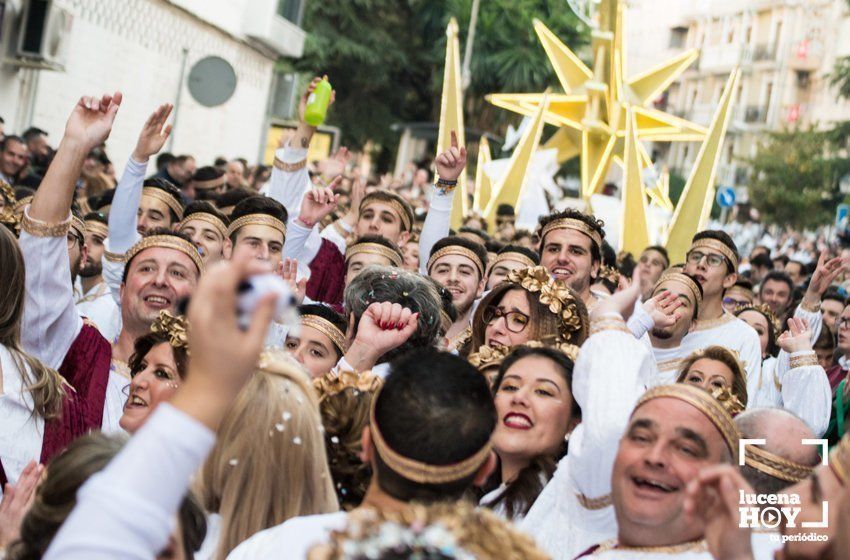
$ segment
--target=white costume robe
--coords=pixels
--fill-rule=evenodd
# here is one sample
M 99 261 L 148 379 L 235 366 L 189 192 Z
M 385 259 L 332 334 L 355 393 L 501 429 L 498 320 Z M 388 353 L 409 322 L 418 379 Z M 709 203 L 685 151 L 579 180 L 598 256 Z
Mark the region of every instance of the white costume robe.
M 32 460 L 39 461 L 41 457 L 45 422 L 41 416 L 33 413 L 34 409 L 32 394 L 26 389 L 22 373 L 17 367 L 9 350 L 0 344 L 0 371 L 2 371 L 3 391 L 0 395 L 0 454 L 0 461 L 9 483 L 16 483 L 27 464 Z M 0 487 L 0 499 L 4 489 Z

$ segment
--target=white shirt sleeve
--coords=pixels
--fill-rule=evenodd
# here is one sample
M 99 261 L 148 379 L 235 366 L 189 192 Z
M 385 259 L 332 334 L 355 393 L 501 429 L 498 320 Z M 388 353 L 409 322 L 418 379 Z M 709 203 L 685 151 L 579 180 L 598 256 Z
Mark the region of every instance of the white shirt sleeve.
M 645 311 L 641 302 L 638 302 L 632 315 L 627 322 L 627 326 L 632 333 L 637 339 L 641 339 L 648 332 L 654 327 L 654 321 L 647 311 Z
M 55 237 L 35 236 L 24 230 L 20 234 L 19 245 L 23 255 L 26 273 L 25 284 L 25 301 L 21 332 L 23 348 L 28 353 L 36 357 L 53 369 L 58 369 L 83 326 L 83 322 L 75 306 L 71 279 L 68 248 L 66 236 Z M 28 216 L 29 207 L 24 210 Z
M 806 365 L 784 370 L 780 361 L 777 374 L 781 388 L 781 406 L 803 419 L 812 430 L 816 437 L 821 437 L 827 430 L 831 413 L 832 393 L 828 378 L 823 368 L 819 365 Z M 791 359 L 808 356 L 816 359 L 815 351 L 793 352 Z
M 283 250 L 284 257 L 293 258 L 298 259 L 299 270 L 303 267 L 308 267 L 309 265 L 317 255 L 321 247 L 322 239 L 318 232 L 316 227 L 308 228 L 297 223 L 294 219 L 290 219 L 287 228 L 287 233 Z
M 130 157 L 127 162 L 124 172 L 116 188 L 108 219 L 110 252 L 121 254 L 126 253 L 141 237 L 137 231 L 137 215 L 142 195 L 143 186 L 147 163 L 138 163 Z
M 453 193 L 441 194 L 435 187 L 429 208 L 420 236 L 420 273 L 427 275 L 427 265 L 433 246 L 441 239 L 449 235 L 453 197 Z
M 187 491 L 191 477 L 201 465 L 215 442 L 215 434 L 196 420 L 166 403 L 162 403 L 139 431 L 103 471 L 91 477 L 78 491 L 76 505 L 47 550 L 44 559 L 81 560 L 116 559 L 151 560 L 166 546 L 172 528 L 174 516 Z
M 272 166 L 271 177 L 269 183 L 268 196 L 278 201 L 286 208 L 290 221 L 296 219 L 300 213 L 301 200 L 310 183 L 309 175 L 306 166 L 294 171 L 283 171 L 276 166 Z M 288 145 L 276 151 L 275 157 L 287 164 L 294 164 L 306 159 L 307 155 L 307 149 L 295 148 Z

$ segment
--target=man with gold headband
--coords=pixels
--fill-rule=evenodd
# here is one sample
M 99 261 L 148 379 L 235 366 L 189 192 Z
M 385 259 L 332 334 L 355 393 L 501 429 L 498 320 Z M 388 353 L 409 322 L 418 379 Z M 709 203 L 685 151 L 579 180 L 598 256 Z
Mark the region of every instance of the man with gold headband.
M 106 218 L 98 212 L 91 212 L 84 217 L 85 227 L 85 245 L 87 249 L 87 257 L 79 272 L 81 295 L 76 301 L 77 309 L 82 316 L 92 321 L 104 337 L 108 340 L 115 340 L 121 328 L 120 317 L 120 311 L 103 277 L 103 264 L 104 242 L 108 236 L 108 227 Z
M 199 251 L 205 263 L 209 265 L 223 258 L 229 220 L 225 215 L 208 202 L 199 200 L 189 204 L 186 208 L 183 219 L 176 225 L 175 230 L 189 236 Z
M 365 267 L 371 265 L 388 266 L 401 269 L 404 260 L 401 250 L 390 241 L 383 237 L 375 235 L 368 235 L 359 238 L 346 249 L 345 258 L 346 271 L 345 282 L 346 287 Z
M 490 264 L 487 276 L 486 290 L 490 290 L 506 279 L 509 273 L 515 270 L 534 267 L 540 265 L 540 257 L 535 251 L 516 245 L 507 245 L 498 252 Z
M 255 196 L 243 200 L 237 204 L 231 215 L 223 250 L 224 259 L 232 259 L 242 254 L 249 254 L 254 260 L 264 263 L 271 272 L 277 271 L 283 260 L 284 245 L 286 241 L 287 229 L 286 224 L 288 216 L 284 207 L 273 199 L 261 196 Z
M 418 349 L 392 363 L 390 374 L 372 401 L 370 425 L 364 429 L 362 439 L 363 455 L 372 467 L 372 479 L 361 508 L 371 507 L 386 512 L 402 511 L 410 502 L 427 503 L 458 500 L 474 485 L 482 484 L 495 466 L 496 459 L 491 450 L 490 438 L 496 422 L 495 408 L 485 378 L 461 358 L 444 353 Z M 328 541 L 331 531 L 341 529 L 346 525 L 348 513 L 337 513 L 293 518 L 280 525 L 254 535 L 229 554 L 228 560 L 279 558 L 283 549 L 288 558 L 304 558 L 311 547 Z
M 734 285 L 725 292 L 723 299 L 723 307 L 727 312 L 734 313 L 737 308 L 744 305 L 750 305 L 754 303 L 756 299 L 753 289 L 752 283 L 746 280 L 738 280 Z
M 118 270 L 117 289 L 112 294 L 120 303 L 122 328 L 113 346 L 91 325 L 84 323 L 74 304 L 72 289 L 65 267 L 59 266 L 57 259 L 67 260 L 65 238 L 70 226 L 69 214 L 75 183 L 86 155 L 93 148 L 103 143 L 110 131 L 122 97 L 117 94 L 100 99 L 82 98 L 72 113 L 55 159 L 25 216 L 25 233 L 20 240 L 27 268 L 27 293 L 31 295 L 26 306 L 22 331 L 24 348 L 51 367 L 56 368 L 69 379 L 77 368 L 93 368 L 102 380 L 102 404 L 96 412 L 98 422 L 105 431 L 116 430 L 125 397 L 123 390 L 129 383 L 126 362 L 132 353 L 134 340 L 147 332 L 161 310 L 174 312 L 179 301 L 192 293 L 204 265 L 194 245 L 185 237 L 167 230 L 156 231 L 135 244 L 125 255 L 113 256 L 118 262 L 109 262 L 109 254 L 105 254 L 106 262 Z M 104 274 L 111 287 L 114 282 L 108 276 L 109 268 L 104 265 Z
M 551 214 L 540 219 L 540 264 L 546 268 L 553 277 L 563 281 L 580 295 L 590 311 L 596 303 L 599 297 L 591 292 L 591 286 L 598 276 L 602 265 L 602 245 L 605 235 L 602 222 L 593 216 L 574 209 L 569 209 Z
M 440 240 L 433 247 L 427 266 L 427 272 L 430 277 L 444 286 L 452 295 L 458 316 L 446 334 L 450 344 L 450 349 L 459 349 L 471 337 L 471 321 L 476 300 L 483 294 L 486 282 L 485 272 L 487 268 L 487 252 L 483 246 L 471 240 L 457 236 L 451 236 Z

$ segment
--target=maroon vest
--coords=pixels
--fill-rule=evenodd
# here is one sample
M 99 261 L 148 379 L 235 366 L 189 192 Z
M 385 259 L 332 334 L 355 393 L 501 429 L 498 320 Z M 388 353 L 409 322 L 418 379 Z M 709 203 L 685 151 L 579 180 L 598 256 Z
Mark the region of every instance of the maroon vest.
M 839 365 L 835 365 L 826 372 L 830 385 L 832 391 L 834 392 L 837 387 L 846 376 L 847 374 L 847 370 L 845 370 Z
M 86 323 L 68 351 L 58 371 L 70 386 L 66 388 L 66 396 L 63 400 L 61 417 L 52 419 L 45 422 L 42 450 L 39 462 L 45 465 L 54 456 L 62 451 L 75 439 L 101 427 L 111 360 L 111 346 L 95 327 Z M 0 484 L 6 485 L 7 477 L 0 463 Z
M 309 265 L 311 275 L 306 288 L 306 295 L 312 300 L 325 303 L 339 310 L 342 305 L 344 289 L 345 271 L 345 259 L 337 245 L 323 238 L 320 248 L 316 256 Z

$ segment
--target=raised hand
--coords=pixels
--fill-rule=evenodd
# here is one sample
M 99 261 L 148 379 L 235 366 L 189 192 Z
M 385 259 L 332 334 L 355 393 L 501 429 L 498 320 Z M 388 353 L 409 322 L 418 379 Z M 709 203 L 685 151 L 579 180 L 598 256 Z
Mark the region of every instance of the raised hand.
M 624 320 L 628 320 L 634 310 L 635 305 L 641 295 L 640 286 L 637 268 L 636 268 L 630 285 L 622 290 L 617 292 L 608 298 L 602 299 L 598 302 L 591 313 L 591 319 L 601 317 L 607 313 L 617 313 L 622 316 Z
M 329 214 L 337 208 L 338 195 L 333 192 L 342 180 L 342 176 L 338 176 L 327 186 L 317 186 L 307 191 L 302 200 L 299 216 L 297 220 L 302 225 L 306 227 L 311 228 Z
M 306 286 L 308 281 L 305 277 L 299 280 L 297 278 L 298 260 L 287 257 L 279 266 L 278 273 L 284 281 L 288 283 L 295 299 L 297 304 L 301 306 L 306 294 Z
M 146 162 L 152 155 L 156 154 L 162 149 L 172 130 L 172 125 L 166 123 L 173 109 L 173 105 L 166 103 L 158 107 L 149 117 L 142 128 L 135 148 L 132 154 L 133 159 L 140 163 Z
M 0 504 L 0 551 L 20 537 L 20 530 L 23 519 L 33 504 L 37 488 L 44 472 L 44 466 L 36 463 L 36 461 L 30 461 L 23 471 L 15 484 L 5 484 L 3 500 Z
M 354 226 L 359 215 L 360 204 L 365 196 L 365 183 L 358 175 L 352 183 L 350 195 L 350 206 L 343 220 L 350 226 Z
M 827 256 L 826 252 L 821 252 L 816 269 L 813 274 L 804 297 L 803 303 L 811 307 L 817 306 L 820 302 L 822 295 L 839 275 L 847 270 L 847 263 L 838 257 L 827 260 Z
M 322 77 L 314 77 L 300 98 L 299 107 L 299 115 L 300 123 L 304 124 L 309 127 L 304 120 L 304 116 L 306 109 L 307 101 L 309 97 L 313 92 L 317 86 L 323 79 L 328 80 L 327 74 Z M 332 90 L 329 106 L 335 102 L 336 91 Z M 301 146 L 305 148 L 308 146 Z
M 122 93 L 116 91 L 113 95 L 105 94 L 101 97 L 93 97 L 85 96 L 80 99 L 74 108 L 66 124 L 63 142 L 73 142 L 88 151 L 104 143 L 111 131 L 119 108 L 123 98 Z
M 812 334 L 805 320 L 792 317 L 788 319 L 788 330 L 784 332 L 778 337 L 777 342 L 781 349 L 790 354 L 795 352 L 810 351 L 813 349 L 811 338 Z
M 455 131 L 451 131 L 451 145 L 447 150 L 437 156 L 435 161 L 438 174 L 440 178 L 450 181 L 454 181 L 458 179 L 466 165 L 467 153 L 465 147 L 459 147 L 457 136 Z
M 419 313 L 414 313 L 408 308 L 403 307 L 399 304 L 387 302 L 375 302 L 370 305 L 360 319 L 356 336 L 345 356 L 345 361 L 357 371 L 362 371 L 371 368 L 381 356 L 405 343 L 416 330 L 418 323 Z
M 669 292 L 663 292 L 646 301 L 643 305 L 644 311 L 648 313 L 653 320 L 655 328 L 666 328 L 674 325 L 681 315 L 677 310 L 683 303 L 676 294 Z

